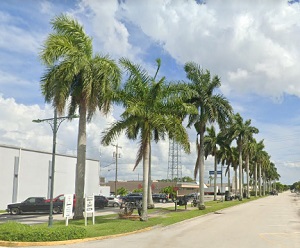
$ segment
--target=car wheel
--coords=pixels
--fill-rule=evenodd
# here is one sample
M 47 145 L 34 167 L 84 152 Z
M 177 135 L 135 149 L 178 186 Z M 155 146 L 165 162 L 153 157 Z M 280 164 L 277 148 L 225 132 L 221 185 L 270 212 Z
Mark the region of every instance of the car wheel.
M 114 207 L 119 207 L 119 204 L 118 203 L 114 203 L 113 206 Z
M 52 214 L 59 214 L 61 211 L 62 210 L 58 207 L 54 207 L 52 212 L 54 213 Z
M 166 199 L 162 199 L 164 200 L 161 202 L 166 203 Z
M 15 215 L 21 214 L 20 213 L 20 209 L 18 208 L 13 208 L 10 210 L 10 214 Z
M 162 201 L 162 199 L 159 199 L 160 204 Z

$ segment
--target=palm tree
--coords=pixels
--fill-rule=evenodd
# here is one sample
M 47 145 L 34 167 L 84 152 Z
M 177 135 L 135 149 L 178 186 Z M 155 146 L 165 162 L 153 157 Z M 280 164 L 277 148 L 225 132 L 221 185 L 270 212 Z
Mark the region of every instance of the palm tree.
M 243 169 L 242 165 L 243 165 L 242 153 L 243 149 L 243 145 L 248 142 L 249 136 L 250 138 L 252 134 L 257 133 L 258 133 L 258 129 L 254 127 L 251 126 L 251 120 L 246 120 L 248 121 L 243 122 L 243 118 L 241 117 L 239 113 L 238 113 L 233 116 L 231 124 L 229 130 L 228 128 L 229 136 L 233 138 L 231 139 L 236 139 L 238 151 L 239 153 L 239 190 L 240 200 L 244 199 L 243 198 L 243 189 L 242 185 L 243 173 Z
M 208 155 L 210 155 L 214 156 L 214 201 L 218 200 L 217 199 L 217 189 L 216 185 L 217 173 L 217 166 L 219 159 L 218 157 L 219 153 L 219 148 L 217 147 L 225 146 L 226 140 L 223 134 L 220 131 L 217 135 L 214 126 L 211 126 L 211 128 L 208 127 L 206 130 L 207 130 L 207 135 L 205 135 L 204 140 L 205 157 L 207 160 Z
M 158 141 L 165 138 L 165 135 L 168 135 L 181 145 L 186 152 L 189 152 L 188 134 L 182 124 L 183 117 L 190 110 L 194 109 L 185 104 L 180 100 L 188 91 L 183 91 L 179 92 L 179 87 L 172 84 L 166 84 L 164 77 L 157 81 L 156 78 L 160 65 L 160 60 L 157 60 L 157 70 L 154 77 L 149 76 L 147 72 L 138 65 L 132 63 L 128 60 L 123 58 L 120 61 L 121 66 L 130 74 L 123 88 L 120 92 L 118 101 L 125 109 L 121 116 L 121 120 L 117 121 L 109 128 L 105 131 L 102 140 L 102 144 L 107 145 L 124 131 L 127 137 L 134 140 L 139 137 L 140 146 L 138 151 L 134 169 L 143 159 L 143 193 L 142 212 L 140 220 L 145 221 L 148 219 L 147 209 L 148 197 L 148 187 L 149 177 L 151 140 Z
M 221 163 L 222 166 L 227 165 L 225 172 L 225 177 L 227 173 L 228 184 L 227 182 L 228 191 L 230 192 L 231 187 L 230 174 L 230 165 L 232 164 L 233 158 L 233 152 L 231 147 L 230 146 L 231 141 L 229 142 L 228 138 L 227 141 L 225 145 L 224 146 L 220 146 L 220 150 L 218 152 L 218 163 Z
M 265 195 L 264 194 L 264 189 L 262 193 L 262 191 L 263 179 L 263 171 L 265 167 L 266 167 L 269 162 L 269 156 L 267 152 L 263 150 L 263 151 L 260 152 L 258 160 L 259 161 L 258 163 L 259 185 L 259 196 Z
M 116 63 L 107 56 L 93 55 L 92 43 L 92 39 L 86 35 L 82 26 L 75 20 L 65 15 L 61 15 L 54 18 L 51 22 L 54 32 L 47 37 L 40 55 L 41 59 L 47 67 L 46 71 L 41 80 L 41 86 L 45 101 L 51 103 L 57 110 L 59 114 L 63 113 L 67 104 L 69 115 L 73 115 L 79 108 L 79 120 L 76 169 L 75 190 L 77 201 L 74 214 L 75 219 L 83 218 L 83 202 L 85 179 L 86 139 L 86 123 L 91 119 L 97 108 L 105 114 L 109 111 L 114 92 L 119 86 L 121 73 Z
M 246 176 L 247 185 L 246 190 L 246 197 L 249 198 L 250 198 L 250 192 L 249 187 L 250 189 L 249 182 L 249 177 L 250 173 L 249 171 L 250 157 L 252 161 L 252 159 L 255 155 L 256 144 L 257 144 L 255 139 L 251 136 L 249 136 L 248 141 L 249 142 L 245 142 L 244 145 L 243 149 L 245 156 Z
M 204 135 L 207 123 L 217 122 L 222 130 L 232 113 L 232 108 L 226 98 L 220 94 L 213 94 L 216 89 L 221 86 L 220 80 L 217 76 L 211 77 L 210 72 L 207 70 L 204 72 L 199 65 L 193 62 L 187 62 L 184 67 L 187 77 L 190 81 L 188 84 L 190 88 L 195 94 L 187 102 L 194 105 L 198 110 L 198 114 L 190 114 L 188 120 L 188 127 L 194 126 L 199 137 L 199 143 L 197 137 L 197 157 L 194 176 L 196 177 L 197 173 L 199 174 L 199 186 L 200 192 L 199 209 L 205 209 L 204 198 Z
M 254 153 L 255 154 L 253 158 L 254 162 L 254 183 L 255 193 L 255 197 L 257 197 L 257 191 L 258 179 L 257 181 L 258 168 L 262 154 L 264 147 L 263 140 L 261 140 L 261 141 L 255 144 L 254 149 L 255 150 Z M 259 187 L 260 189 L 260 186 Z

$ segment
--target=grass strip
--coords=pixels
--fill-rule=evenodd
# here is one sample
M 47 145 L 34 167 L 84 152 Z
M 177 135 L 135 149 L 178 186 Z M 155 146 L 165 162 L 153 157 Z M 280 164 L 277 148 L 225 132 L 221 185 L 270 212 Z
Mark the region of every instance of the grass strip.
M 148 212 L 149 217 L 148 221 L 144 222 L 138 220 L 122 219 L 118 218 L 118 214 L 109 215 L 103 216 L 95 216 L 95 225 L 92 225 L 91 217 L 88 220 L 88 225 L 85 227 L 87 232 L 87 237 L 97 237 L 113 235 L 130 232 L 136 231 L 147 228 L 152 227 L 159 225 L 161 226 L 165 226 L 177 223 L 182 221 L 214 212 L 230 207 L 234 206 L 258 199 L 258 198 L 253 197 L 250 199 L 243 199 L 243 201 L 233 200 L 235 201 L 211 201 L 205 203 L 206 209 L 204 210 L 198 210 L 198 208 L 189 206 L 186 211 L 184 206 L 178 206 L 175 212 L 174 207 L 149 209 Z M 69 225 L 84 226 L 85 224 L 84 220 L 69 220 Z M 56 225 L 65 225 L 65 221 L 58 221 L 53 223 Z M 136 210 L 133 214 L 137 215 Z

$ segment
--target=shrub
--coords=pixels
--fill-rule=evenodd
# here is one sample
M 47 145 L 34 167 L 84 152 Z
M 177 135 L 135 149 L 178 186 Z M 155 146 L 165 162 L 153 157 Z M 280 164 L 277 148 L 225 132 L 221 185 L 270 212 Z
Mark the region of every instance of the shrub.
M 54 226 L 50 228 L 43 226 L 30 226 L 23 224 L 15 222 L 8 222 L 0 225 L 0 240 L 9 241 L 32 242 L 55 241 L 77 239 L 86 238 L 86 229 L 81 227 L 75 226 Z

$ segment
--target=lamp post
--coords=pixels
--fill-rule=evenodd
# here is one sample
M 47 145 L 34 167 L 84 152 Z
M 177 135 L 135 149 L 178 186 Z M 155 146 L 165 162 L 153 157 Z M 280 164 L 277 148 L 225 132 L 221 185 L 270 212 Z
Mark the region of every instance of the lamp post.
M 53 132 L 53 137 L 52 156 L 51 174 L 50 191 L 50 208 L 48 226 L 51 227 L 53 223 L 53 201 L 54 181 L 55 162 L 56 144 L 56 137 L 58 129 L 60 125 L 63 121 L 67 119 L 78 118 L 77 114 L 73 116 L 57 117 L 57 111 L 55 107 L 54 112 L 54 118 L 43 119 L 39 119 L 33 120 L 33 122 L 38 123 L 45 122 L 49 123 Z
M 115 162 L 116 166 L 115 171 L 115 198 L 117 195 L 117 177 L 118 173 L 117 175 L 118 167 L 118 155 L 120 155 L 118 152 L 118 148 L 123 148 L 120 146 L 118 146 L 118 144 L 116 145 L 112 145 L 116 147 L 116 151 L 114 155 L 115 155 Z

